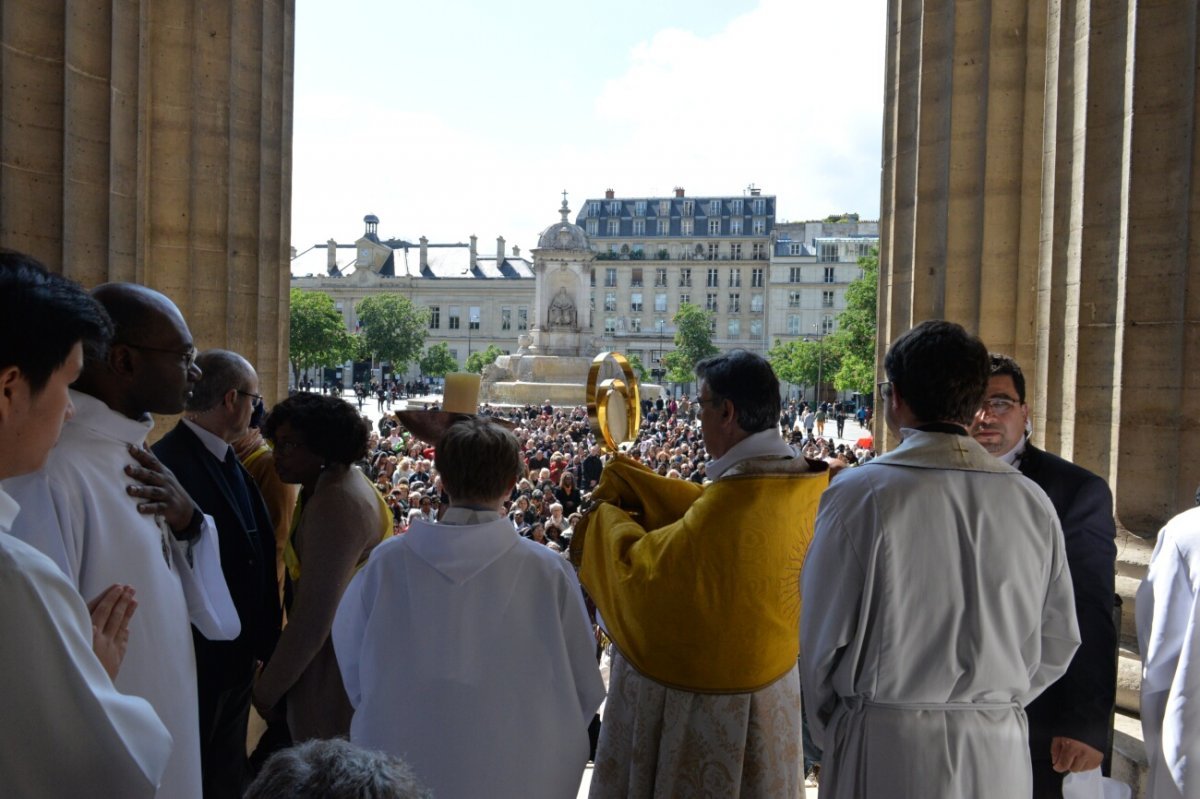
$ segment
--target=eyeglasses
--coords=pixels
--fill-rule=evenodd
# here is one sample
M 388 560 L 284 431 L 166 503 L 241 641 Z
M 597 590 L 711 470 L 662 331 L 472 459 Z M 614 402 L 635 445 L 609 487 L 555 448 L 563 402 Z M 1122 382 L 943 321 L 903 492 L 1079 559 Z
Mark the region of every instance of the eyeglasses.
M 702 406 L 707 405 L 712 405 L 712 407 L 717 407 L 725 401 L 724 398 L 718 397 L 713 397 L 705 398 L 697 395 L 696 402 Z
M 274 450 L 277 455 L 285 455 L 289 454 L 297 449 L 305 446 L 305 443 L 301 441 L 288 441 L 284 442 L 274 442 Z
M 985 399 L 981 404 L 980 411 L 987 414 L 997 417 L 1001 417 L 1005 416 L 1013 410 L 1020 402 L 1006 397 L 994 397 Z
M 892 385 L 891 381 L 882 381 L 877 384 L 877 393 L 881 398 L 888 399 L 892 394 Z
M 115 342 L 139 350 L 172 354 L 184 359 L 186 369 L 190 370 L 195 364 L 198 353 L 197 349 L 193 346 L 189 346 L 186 350 L 181 351 L 179 350 L 155 347 L 124 342 Z
M 250 397 L 257 403 L 261 403 L 264 401 L 264 397 L 258 394 L 246 391 L 240 390 L 235 390 L 238 395 Z

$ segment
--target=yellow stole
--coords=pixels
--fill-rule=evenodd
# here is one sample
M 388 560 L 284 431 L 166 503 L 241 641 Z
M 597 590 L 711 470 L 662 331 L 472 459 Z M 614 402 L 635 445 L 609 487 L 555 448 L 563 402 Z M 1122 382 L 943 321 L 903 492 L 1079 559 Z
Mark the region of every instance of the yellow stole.
M 283 555 L 286 568 L 293 583 L 300 578 L 301 570 L 301 561 L 294 546 L 295 536 L 301 519 L 303 502 L 302 494 L 298 494 L 289 532 Z M 376 499 L 379 513 L 380 542 L 393 535 L 394 531 L 393 515 L 384 498 L 372 482 L 360 471 L 355 469 L 372 488 Z M 355 572 L 364 565 L 365 561 L 356 566 Z
M 620 456 L 606 466 L 593 497 L 601 502 L 585 517 L 581 581 L 600 610 L 606 630 L 628 661 L 642 674 L 664 685 L 701 693 L 744 693 L 770 685 L 794 666 L 798 655 L 800 600 L 799 574 L 812 535 L 819 498 L 828 483 L 828 472 L 808 472 L 805 460 L 763 460 L 754 472 L 728 476 L 702 487 L 688 481 L 661 477 L 628 459 Z

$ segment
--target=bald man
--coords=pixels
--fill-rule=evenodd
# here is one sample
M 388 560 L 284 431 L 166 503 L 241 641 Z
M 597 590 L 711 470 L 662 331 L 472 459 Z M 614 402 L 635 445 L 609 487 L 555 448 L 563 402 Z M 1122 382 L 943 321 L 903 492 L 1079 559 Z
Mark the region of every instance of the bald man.
M 281 611 L 275 573 L 275 543 L 272 522 L 257 486 L 242 466 L 231 444 L 246 435 L 255 406 L 261 402 L 258 377 L 252 365 L 238 353 L 217 349 L 202 352 L 195 361 L 203 374 L 186 402 L 186 416 L 152 448 L 154 453 L 176 476 L 201 509 L 215 520 L 220 548 L 222 569 L 241 623 L 241 633 L 233 641 L 213 641 L 193 628 L 199 695 L 202 769 L 205 799 L 240 799 L 248 781 L 246 749 L 252 680 L 258 663 L 268 660 L 280 631 Z
M 64 425 L 61 437 L 41 473 L 7 482 L 4 487 L 23 508 L 10 531 L 54 560 L 84 597 L 92 597 L 115 583 L 133 586 L 141 606 L 129 625 L 129 646 L 115 684 L 119 691 L 148 699 L 175 741 L 157 796 L 175 799 L 200 799 L 201 779 L 196 673 L 189 620 L 211 640 L 235 638 L 241 628 L 221 572 L 215 528 L 167 468 L 144 446 L 153 425 L 150 413 L 178 414 L 200 374 L 190 330 L 175 304 L 161 293 L 133 284 L 109 283 L 91 292 L 113 320 L 114 336 L 104 355 L 90 354 L 69 396 L 77 414 Z

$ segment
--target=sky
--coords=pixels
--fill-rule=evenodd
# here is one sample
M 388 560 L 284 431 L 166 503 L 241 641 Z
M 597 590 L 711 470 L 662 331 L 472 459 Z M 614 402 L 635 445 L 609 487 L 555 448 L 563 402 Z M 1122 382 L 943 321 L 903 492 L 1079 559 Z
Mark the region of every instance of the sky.
M 349 244 L 362 234 L 365 214 L 378 215 L 380 237 L 460 243 L 477 234 L 480 252 L 493 252 L 497 235 L 528 253 L 541 230 L 556 222 L 565 189 L 573 222 L 584 201 L 614 188 L 617 197 L 661 197 L 682 186 L 690 196 L 738 196 L 752 184 L 777 198 L 777 221 L 800 221 L 853 210 L 866 219 L 878 219 L 886 13 L 884 0 L 691 0 L 609 0 L 602 4 L 563 0 L 438 0 L 297 0 L 295 50 L 292 242 L 299 253 L 330 238 Z

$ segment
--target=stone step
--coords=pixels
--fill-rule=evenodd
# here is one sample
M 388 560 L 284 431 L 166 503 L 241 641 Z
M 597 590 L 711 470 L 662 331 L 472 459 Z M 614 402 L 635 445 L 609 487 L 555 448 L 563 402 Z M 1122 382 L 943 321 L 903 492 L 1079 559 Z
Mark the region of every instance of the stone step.
M 1118 710 L 1136 714 L 1140 712 L 1140 691 L 1142 667 L 1140 655 L 1133 649 L 1122 647 L 1119 654 L 1117 681 L 1116 702 Z
M 1132 799 L 1149 799 L 1146 790 L 1148 766 L 1143 740 L 1140 720 L 1134 715 L 1118 712 L 1114 723 L 1114 740 L 1111 777 L 1132 787 Z
M 1136 595 L 1142 581 L 1141 579 L 1122 575 L 1118 573 L 1115 579 L 1116 594 L 1122 598 L 1121 623 L 1118 632 L 1121 645 L 1136 650 L 1137 646 L 1136 621 Z
M 1116 537 L 1117 551 L 1117 576 L 1131 577 L 1139 581 L 1145 577 L 1155 543 L 1155 538 L 1143 538 L 1119 526 Z

